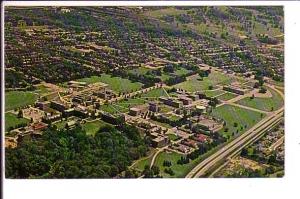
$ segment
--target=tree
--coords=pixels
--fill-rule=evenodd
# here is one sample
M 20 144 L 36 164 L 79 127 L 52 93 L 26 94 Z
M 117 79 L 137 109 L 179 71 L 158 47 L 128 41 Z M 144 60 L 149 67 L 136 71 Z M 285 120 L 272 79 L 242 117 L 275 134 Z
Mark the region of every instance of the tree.
M 22 118 L 23 116 L 23 111 L 20 109 L 19 108 L 18 114 L 18 118 Z

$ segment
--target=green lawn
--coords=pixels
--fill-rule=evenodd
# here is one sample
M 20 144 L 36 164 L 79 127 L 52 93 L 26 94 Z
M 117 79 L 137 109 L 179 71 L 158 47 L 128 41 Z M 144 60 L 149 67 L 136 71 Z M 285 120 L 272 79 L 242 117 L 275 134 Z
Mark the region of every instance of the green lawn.
M 126 100 L 126 99 L 120 101 L 115 104 L 114 105 L 118 107 L 119 106 L 126 108 L 130 108 L 137 105 L 141 105 L 146 103 L 147 101 L 143 99 L 139 98 L 130 98 Z
M 34 104 L 34 102 L 38 99 L 38 95 L 34 93 L 27 91 L 11 91 L 5 93 L 5 111 L 10 110 Z
M 214 97 L 221 94 L 226 93 L 222 90 L 208 90 L 204 92 L 205 95 L 209 97 Z
M 97 120 L 96 121 L 90 122 L 86 122 L 86 123 L 82 125 L 83 129 L 85 130 L 87 135 L 95 135 L 96 132 L 102 127 L 106 125 L 111 125 L 103 121 Z
M 272 94 L 272 97 L 270 98 L 261 98 L 255 97 L 257 98 L 252 99 L 249 97 L 243 99 L 238 101 L 237 103 L 242 105 L 251 107 L 266 111 L 272 111 L 272 107 L 274 111 L 275 110 L 276 110 L 283 106 L 284 101 L 280 95 L 275 91 L 272 89 L 268 88 Z
M 100 108 L 101 110 L 112 114 L 116 114 L 122 112 L 120 113 L 124 113 L 128 111 L 128 108 L 120 107 L 121 106 L 109 105 L 102 105 Z
M 235 79 L 229 76 L 219 72 L 214 71 L 216 72 L 212 72 L 208 77 L 203 78 L 203 80 L 202 81 L 198 80 L 201 78 L 197 75 L 193 76 L 192 78 L 184 82 L 175 85 L 176 88 L 180 88 L 191 92 L 199 91 L 208 90 L 209 86 L 213 86 L 214 87 L 218 84 L 224 85 L 229 83 Z
M 93 83 L 102 82 L 108 84 L 110 89 L 111 89 L 117 92 L 130 92 L 135 91 L 141 89 L 141 88 L 143 84 L 138 82 L 133 82 L 127 79 L 125 79 L 118 77 L 111 77 L 111 76 L 107 74 L 103 74 L 100 76 L 94 76 L 87 78 L 78 79 L 77 81 L 86 82 L 89 84 Z
M 151 69 L 143 67 L 138 67 L 140 68 L 136 68 L 128 71 L 130 72 L 128 73 L 134 74 L 143 75 L 147 73 L 147 72 L 151 70 Z
M 198 158 L 194 160 L 189 160 L 191 161 L 187 164 L 182 164 L 184 165 L 177 164 L 177 162 L 183 155 L 173 152 L 161 152 L 156 158 L 154 165 L 158 166 L 160 170 L 160 174 L 165 178 L 182 178 L 198 163 L 201 158 L 201 156 Z M 171 176 L 163 171 L 167 168 L 171 168 L 174 172 L 175 175 Z M 171 162 L 171 167 L 167 167 L 163 166 L 163 162 L 166 160 Z
M 69 120 L 62 120 L 64 121 L 60 121 L 53 124 L 54 125 L 56 125 L 58 129 L 62 129 L 65 128 L 66 124 L 68 121 Z
M 144 104 L 148 101 L 145 100 L 140 98 L 134 98 L 132 99 L 130 98 L 126 100 L 125 99 L 113 104 L 105 105 L 103 105 L 99 108 L 102 110 L 109 113 L 114 114 L 121 112 L 122 113 L 128 112 L 131 107 Z
M 149 99 L 153 98 L 157 98 L 163 96 L 167 96 L 167 95 L 166 91 L 162 88 L 157 88 L 159 89 L 154 89 L 146 93 L 144 93 L 140 96 L 143 98 L 149 98 Z
M 44 95 L 49 93 L 50 91 L 47 87 L 43 85 L 39 85 L 38 87 L 37 85 L 35 92 L 36 92 L 41 95 Z
M 238 95 L 232 93 L 226 92 L 228 93 L 223 93 L 225 94 L 218 96 L 220 97 L 216 97 L 220 100 L 222 100 L 226 101 L 234 98 L 238 96 Z
M 188 69 L 181 67 L 183 68 L 180 68 L 173 73 L 179 76 L 185 75 L 189 73 L 190 72 L 192 72 L 192 70 L 188 70 Z
M 226 135 L 232 135 L 233 131 L 235 134 L 237 130 L 241 133 L 248 129 L 262 119 L 261 115 L 261 113 L 237 107 L 230 105 L 224 105 L 213 109 L 212 115 L 222 119 L 226 121 L 226 127 L 228 128 L 228 132 L 224 132 L 224 128 L 220 131 Z M 239 126 L 235 127 L 234 126 L 235 121 L 238 125 Z M 264 113 L 262 116 L 264 117 L 265 115 Z M 243 129 L 240 128 L 243 127 Z
M 169 134 L 167 135 L 169 139 L 173 141 L 178 139 L 179 137 L 174 134 Z
M 25 124 L 29 123 L 29 120 L 24 118 L 18 118 L 17 115 L 16 115 L 12 113 L 5 113 L 5 131 L 9 131 L 7 130 L 11 127 L 15 128 L 18 125 L 23 123 L 27 123 Z
M 142 172 L 147 164 L 148 165 L 150 166 L 152 158 L 154 155 L 156 151 L 154 150 L 153 149 L 147 157 L 142 157 L 141 159 L 137 160 L 138 161 L 134 164 L 133 168 L 135 168 Z

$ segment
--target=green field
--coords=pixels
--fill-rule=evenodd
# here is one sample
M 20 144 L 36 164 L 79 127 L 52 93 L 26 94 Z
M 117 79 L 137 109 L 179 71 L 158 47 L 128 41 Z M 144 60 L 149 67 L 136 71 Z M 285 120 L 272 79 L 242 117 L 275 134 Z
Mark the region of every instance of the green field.
M 224 93 L 224 94 L 217 97 L 219 100 L 223 100 L 226 101 L 234 98 L 238 96 L 238 95 L 228 92 L 226 93 Z
M 107 74 L 103 74 L 100 76 L 94 76 L 87 78 L 78 79 L 77 81 L 83 82 L 87 82 L 89 84 L 94 83 L 101 82 L 105 83 L 109 85 L 108 87 L 113 90 L 117 92 L 130 92 L 135 91 L 141 89 L 143 84 L 138 82 L 133 82 L 127 79 L 125 79 L 118 77 L 111 77 L 111 76 Z
M 27 91 L 11 91 L 5 93 L 5 111 L 10 110 L 34 104 L 34 102 L 38 99 L 38 95 L 34 93 Z
M 134 106 L 141 105 L 146 103 L 146 100 L 139 98 L 132 98 L 134 99 L 128 98 L 130 99 L 125 99 L 113 104 L 105 105 L 103 105 L 99 108 L 103 111 L 113 114 L 120 113 L 124 113 L 129 111 L 129 107 L 130 108 Z
M 226 93 L 222 90 L 208 90 L 204 91 L 204 94 L 208 97 L 214 97 L 224 93 Z
M 154 165 L 158 166 L 160 170 L 160 174 L 165 178 L 180 178 L 185 177 L 185 176 L 197 163 L 200 159 L 201 156 L 198 158 L 194 160 L 191 160 L 190 163 L 181 165 L 179 164 L 177 164 L 177 162 L 183 155 L 173 152 L 162 152 L 156 157 Z M 167 168 L 171 168 L 174 172 L 175 176 L 171 176 L 163 171 Z M 171 167 L 164 167 L 163 164 L 164 160 L 169 161 L 172 163 Z
M 12 127 L 14 128 L 18 125 L 23 123 L 27 123 L 25 124 L 29 123 L 29 120 L 24 118 L 18 118 L 17 115 L 16 115 L 12 113 L 5 113 L 5 131 L 9 131 L 7 130 Z
M 95 135 L 96 132 L 102 127 L 106 125 L 111 125 L 103 121 L 97 120 L 95 121 L 91 122 L 87 122 L 81 126 L 83 127 L 83 128 L 86 132 L 86 134 L 91 135 Z
M 143 75 L 147 73 L 149 71 L 151 71 L 151 69 L 143 67 L 138 67 L 140 68 L 137 68 L 129 70 L 129 73 L 139 75 Z
M 203 78 L 202 82 L 197 74 L 190 79 L 184 82 L 178 84 L 173 87 L 178 88 L 180 88 L 186 90 L 190 92 L 201 91 L 208 90 L 209 86 L 213 86 L 214 87 L 219 84 L 224 85 L 229 83 L 233 81 L 235 79 L 229 76 L 219 72 L 214 71 L 216 72 L 212 72 L 208 77 Z
M 251 107 L 262 110 L 267 111 L 272 111 L 272 107 L 274 111 L 275 110 L 276 110 L 283 106 L 284 102 L 284 101 L 280 95 L 275 91 L 272 89 L 268 88 L 272 94 L 272 97 L 270 98 L 260 98 L 256 97 L 253 99 L 252 99 L 249 97 L 243 99 L 238 101 L 237 103 L 246 106 Z
M 35 92 L 36 92 L 41 95 L 44 95 L 49 93 L 50 91 L 50 89 L 43 85 L 38 85 L 40 86 L 36 86 L 36 88 Z
M 155 151 L 156 150 L 153 150 L 149 153 L 151 154 L 146 157 L 140 158 L 142 159 L 137 160 L 133 167 L 134 168 L 138 169 L 139 171 L 143 171 L 146 165 L 149 165 L 150 166 L 153 155 L 154 157 Z
M 261 113 L 237 107 L 230 105 L 224 105 L 213 109 L 212 115 L 219 118 L 223 119 L 226 123 L 226 127 L 228 128 L 228 132 L 224 132 L 224 128 L 220 131 L 226 135 L 232 135 L 233 131 L 235 134 L 238 129 L 239 134 L 240 133 L 244 132 L 247 128 L 248 129 L 262 119 L 261 115 Z M 234 126 L 235 121 L 238 125 L 239 126 L 235 127 Z M 262 116 L 264 117 L 265 115 L 264 113 Z M 243 127 L 243 129 L 240 128 Z
M 134 106 L 145 104 L 147 101 L 143 99 L 139 98 L 128 98 L 130 99 L 125 99 L 118 102 L 114 104 L 115 106 L 120 107 L 120 106 L 126 108 L 130 108 Z
M 102 105 L 100 108 L 101 110 L 112 114 L 123 113 L 128 112 L 128 109 L 123 107 L 112 105 Z
M 143 98 L 151 98 L 149 99 L 153 98 L 157 98 L 163 96 L 167 96 L 167 95 L 166 91 L 162 88 L 157 88 L 159 89 L 154 89 L 146 93 L 144 93 L 140 96 Z
M 169 139 L 173 141 L 178 139 L 179 137 L 174 134 L 169 134 L 167 135 Z

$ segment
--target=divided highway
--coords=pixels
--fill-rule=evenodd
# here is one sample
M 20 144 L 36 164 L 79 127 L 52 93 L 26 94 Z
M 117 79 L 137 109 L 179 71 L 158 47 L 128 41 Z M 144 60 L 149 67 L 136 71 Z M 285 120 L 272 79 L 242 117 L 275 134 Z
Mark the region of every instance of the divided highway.
M 256 139 L 261 135 L 267 130 L 271 128 L 282 119 L 284 111 L 284 107 L 283 107 L 278 110 L 274 112 L 259 122 L 240 136 L 219 150 L 215 153 L 204 160 L 191 170 L 186 176 L 186 178 L 196 178 L 200 177 L 204 175 L 215 165 L 223 160 L 224 160 L 232 154 L 237 152 L 242 149 L 242 148 Z

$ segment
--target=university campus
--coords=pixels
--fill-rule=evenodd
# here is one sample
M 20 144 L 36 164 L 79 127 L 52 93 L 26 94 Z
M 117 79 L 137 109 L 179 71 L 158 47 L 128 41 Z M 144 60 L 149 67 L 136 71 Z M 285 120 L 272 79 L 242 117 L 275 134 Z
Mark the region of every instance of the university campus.
M 5 72 L 5 178 L 171 178 L 282 177 L 284 173 L 284 17 L 283 6 L 246 6 L 146 7 L 13 7 L 7 6 L 5 10 L 4 38 Z

